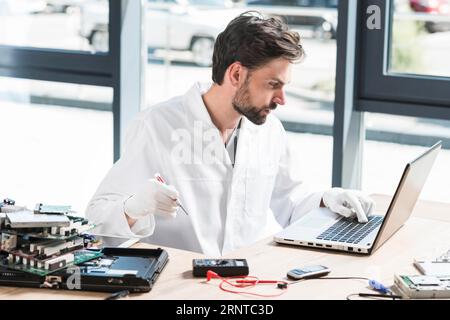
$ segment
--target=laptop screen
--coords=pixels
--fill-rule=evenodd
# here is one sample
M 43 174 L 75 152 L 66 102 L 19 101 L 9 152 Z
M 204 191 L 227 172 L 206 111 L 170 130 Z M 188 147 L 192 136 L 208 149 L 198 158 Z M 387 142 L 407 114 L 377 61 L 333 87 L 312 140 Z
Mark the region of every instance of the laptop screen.
M 407 164 L 404 171 L 396 191 L 392 199 L 388 210 L 374 244 L 372 250 L 376 250 L 387 240 L 404 224 L 411 214 L 433 165 L 441 147 L 442 143 L 439 141 L 415 160 Z

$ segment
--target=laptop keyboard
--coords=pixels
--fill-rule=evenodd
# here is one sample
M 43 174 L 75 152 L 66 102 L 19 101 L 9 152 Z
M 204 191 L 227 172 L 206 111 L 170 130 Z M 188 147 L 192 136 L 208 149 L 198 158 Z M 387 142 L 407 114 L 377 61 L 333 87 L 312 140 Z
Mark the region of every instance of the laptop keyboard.
M 362 223 L 354 222 L 357 220 L 342 219 L 337 222 L 330 227 L 315 239 L 332 241 L 357 244 L 365 237 L 376 228 L 382 224 L 383 218 L 382 216 L 372 216 L 367 219 L 370 220 L 366 223 Z

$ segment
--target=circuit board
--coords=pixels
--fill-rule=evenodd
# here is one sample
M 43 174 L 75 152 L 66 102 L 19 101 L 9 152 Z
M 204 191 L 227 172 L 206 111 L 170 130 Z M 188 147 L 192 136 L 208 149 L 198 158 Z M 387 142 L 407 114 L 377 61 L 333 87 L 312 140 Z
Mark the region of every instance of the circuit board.
M 8 262 L 7 258 L 0 260 L 0 265 L 12 269 L 22 271 L 30 273 L 41 276 L 45 276 L 57 271 L 76 265 L 77 265 L 100 257 L 104 255 L 98 251 L 84 250 L 80 250 L 73 252 L 74 256 L 74 261 L 64 265 L 60 268 L 55 269 L 50 271 L 44 269 L 32 267 L 27 265 L 20 263 L 19 264 Z
M 87 220 L 78 217 L 68 216 L 72 226 L 64 228 L 43 228 L 15 229 L 11 229 L 7 230 L 8 233 L 15 234 L 24 238 L 29 239 L 38 239 L 61 240 L 67 240 L 85 233 L 95 228 L 95 224 L 89 224 Z

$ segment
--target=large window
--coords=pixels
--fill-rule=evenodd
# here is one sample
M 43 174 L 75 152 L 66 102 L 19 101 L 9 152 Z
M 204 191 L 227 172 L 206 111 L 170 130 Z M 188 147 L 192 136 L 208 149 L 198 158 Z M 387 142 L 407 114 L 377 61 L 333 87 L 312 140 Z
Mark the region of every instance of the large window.
M 364 144 L 364 154 L 362 182 L 362 189 L 369 193 L 373 193 L 393 195 L 397 186 L 406 164 L 416 158 L 429 147 L 439 140 L 443 141 L 443 148 L 438 156 L 430 175 L 421 194 L 422 199 L 445 202 L 449 201 L 448 189 L 445 185 L 450 179 L 450 168 L 448 164 L 450 160 L 450 121 L 372 113 L 367 113 L 365 117 L 366 121 L 366 140 Z
M 0 167 L 0 196 L 14 198 L 18 203 L 27 204 L 31 209 L 36 203 L 69 204 L 82 215 L 89 200 L 101 180 L 113 163 L 113 143 L 112 90 L 108 88 L 30 80 L 0 78 L 0 120 L 0 139 L 4 150 Z
M 108 51 L 108 32 L 109 10 L 107 1 L 91 0 L 1 0 L 0 4 L 0 45 L 40 48 L 72 50 L 81 51 L 97 51 L 104 52 Z
M 339 114 L 334 125 L 341 129 L 335 133 L 334 184 L 346 187 L 361 187 L 367 192 L 393 194 L 405 164 L 413 159 L 438 140 L 443 140 L 443 147 L 421 197 L 432 200 L 449 201 L 444 186 L 450 175 L 446 162 L 449 156 L 450 112 L 450 70 L 448 60 L 450 53 L 449 2 L 445 0 L 428 1 L 412 0 L 349 0 L 348 4 L 340 3 L 340 8 L 348 14 L 347 29 L 337 36 L 345 42 L 338 50 L 338 55 L 347 65 L 338 70 L 338 83 L 342 83 L 338 105 Z
M 448 10 L 448 1 L 380 0 L 362 0 L 360 4 L 361 26 L 361 64 L 360 101 L 357 108 L 367 111 L 379 111 L 409 115 L 450 118 L 450 98 L 449 81 L 450 71 L 448 57 L 450 38 L 450 31 L 446 27 L 450 17 Z M 380 8 L 382 24 L 380 29 L 370 29 L 366 27 L 366 9 L 372 5 Z M 428 11 L 438 3 L 442 5 L 439 13 Z

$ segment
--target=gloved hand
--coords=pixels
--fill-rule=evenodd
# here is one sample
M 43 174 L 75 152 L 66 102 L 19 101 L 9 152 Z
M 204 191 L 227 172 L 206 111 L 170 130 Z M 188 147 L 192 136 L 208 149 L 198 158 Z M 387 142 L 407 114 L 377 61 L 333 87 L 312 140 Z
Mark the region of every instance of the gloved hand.
M 368 217 L 372 212 L 374 208 L 374 202 L 371 198 L 359 191 L 355 190 L 345 190 L 341 188 L 332 188 L 324 193 L 322 198 L 324 205 L 332 211 L 341 215 L 348 218 L 356 216 L 360 223 L 364 223 L 368 222 Z
M 126 214 L 133 219 L 137 219 L 150 214 L 158 214 L 167 215 L 175 218 L 178 206 L 176 202 L 179 196 L 179 194 L 173 186 L 168 185 L 161 183 L 154 179 L 150 179 L 146 181 L 134 195 L 125 201 L 124 208 Z

